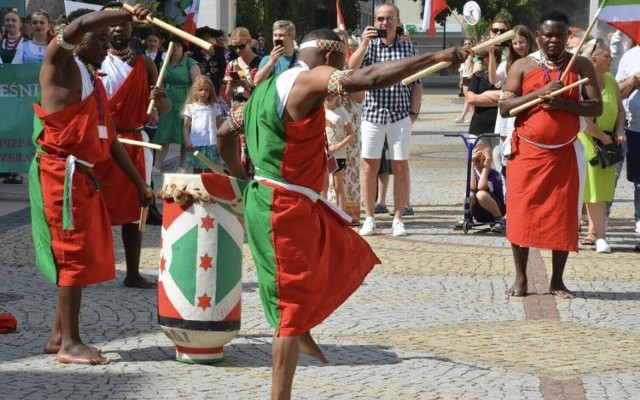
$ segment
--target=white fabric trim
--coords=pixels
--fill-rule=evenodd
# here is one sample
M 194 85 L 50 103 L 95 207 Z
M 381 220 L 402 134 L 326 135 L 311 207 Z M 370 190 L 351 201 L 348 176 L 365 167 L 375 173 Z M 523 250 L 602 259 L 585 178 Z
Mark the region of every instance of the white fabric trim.
M 133 71 L 133 67 L 119 58 L 110 54 L 109 53 L 101 65 L 101 72 L 103 72 L 107 75 L 102 79 L 108 98 L 112 97 L 123 83 L 128 76 Z
M 82 100 L 86 99 L 89 96 L 93 93 L 94 89 L 92 77 L 84 64 L 77 56 L 74 56 L 74 59 L 79 68 L 81 74 L 82 86 Z

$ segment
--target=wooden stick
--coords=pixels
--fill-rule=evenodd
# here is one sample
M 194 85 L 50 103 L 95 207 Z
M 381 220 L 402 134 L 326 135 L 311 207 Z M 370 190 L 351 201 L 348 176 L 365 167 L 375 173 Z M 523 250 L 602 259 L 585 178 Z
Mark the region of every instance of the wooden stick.
M 544 101 L 540 97 L 530 101 L 526 103 L 512 109 L 509 113 L 512 117 L 513 116 L 526 109 L 536 105 Z M 554 97 L 581 84 L 589 82 L 589 78 L 584 78 L 580 80 L 569 85 L 563 87 L 551 93 L 548 95 Z
M 139 231 L 143 233 L 145 232 L 146 225 L 147 207 L 141 207 L 141 210 L 139 224 Z
M 416 80 L 424 77 L 434 72 L 438 71 L 451 65 L 452 63 L 448 61 L 442 61 L 437 63 L 402 80 L 402 83 L 406 85 Z M 502 34 L 477 45 L 471 49 L 476 53 L 486 50 L 492 46 L 514 38 L 515 36 L 515 31 L 511 30 Z
M 209 159 L 201 153 L 198 150 L 194 151 L 193 155 L 197 158 L 209 169 L 214 173 L 219 174 L 225 174 L 223 170 L 217 165 L 215 164 Z
M 155 17 L 147 16 L 146 21 L 171 33 L 181 38 L 202 48 L 207 51 L 211 52 L 213 48 L 213 44 L 207 41 L 190 34 L 163 21 Z M 122 7 L 128 12 L 133 13 L 133 7 L 125 2 Z
M 160 88 L 163 84 L 163 78 L 168 65 L 170 63 L 172 51 L 173 51 L 174 42 L 172 40 L 169 44 L 167 51 L 167 55 L 162 64 L 155 86 Z M 154 107 L 155 107 L 155 100 L 151 98 L 147 111 L 147 115 L 151 115 Z
M 573 55 L 562 74 L 560 80 L 563 81 L 572 68 L 579 53 L 587 39 L 591 31 L 595 25 L 598 19 L 599 15 L 601 11 L 600 7 L 596 12 L 591 22 L 580 41 L 577 47 L 573 51 Z
M 162 145 L 157 144 L 153 143 L 138 141 L 130 139 L 122 138 L 118 138 L 119 142 L 126 144 L 143 147 L 147 147 L 156 150 L 161 150 L 163 149 Z

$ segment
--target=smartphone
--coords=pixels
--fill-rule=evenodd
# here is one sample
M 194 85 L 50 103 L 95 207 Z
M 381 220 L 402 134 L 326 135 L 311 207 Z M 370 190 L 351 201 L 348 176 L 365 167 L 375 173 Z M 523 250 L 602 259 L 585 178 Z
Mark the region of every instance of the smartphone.
M 240 80 L 241 78 L 238 72 L 234 71 L 231 71 L 229 75 L 234 80 Z
M 377 37 L 380 38 L 387 38 L 387 30 L 385 29 L 375 29 L 377 33 Z
M 283 46 L 283 40 L 281 39 L 278 39 L 274 40 L 274 46 Z

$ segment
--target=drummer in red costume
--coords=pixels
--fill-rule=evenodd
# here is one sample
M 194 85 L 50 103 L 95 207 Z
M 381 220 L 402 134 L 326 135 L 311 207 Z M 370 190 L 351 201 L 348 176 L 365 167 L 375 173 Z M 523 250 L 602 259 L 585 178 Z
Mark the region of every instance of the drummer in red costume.
M 511 68 L 499 101 L 501 115 L 508 118 L 510 110 L 534 99 L 541 98 L 543 102 L 517 114 L 512 144 L 512 156 L 507 165 L 507 239 L 511 242 L 516 272 L 515 282 L 505 293 L 511 296 L 525 296 L 527 292 L 526 266 L 530 247 L 552 249 L 552 275 L 550 285 L 550 293 L 561 298 L 572 298 L 576 295 L 566 287 L 563 281 L 563 274 L 569 251 L 578 251 L 579 216 L 582 198 L 582 184 L 585 171 L 583 148 L 577 137 L 583 117 L 595 117 L 602 113 L 602 102 L 593 65 L 585 57 L 578 57 L 564 81 L 559 80 L 572 55 L 564 51 L 568 35 L 568 18 L 563 12 L 549 11 L 540 18 L 539 28 L 536 33 L 540 51 L 515 62 Z M 550 97 L 549 93 L 577 80 L 586 77 L 590 80 L 580 89 L 574 88 L 556 97 Z
M 154 86 L 158 77 L 158 71 L 152 59 L 131 49 L 129 43 L 132 33 L 132 24 L 128 20 L 110 27 L 110 46 L 109 53 L 100 67 L 100 72 L 105 74 L 102 79 L 109 99 L 109 109 L 115 125 L 117 137 L 148 142 L 150 137 L 142 130 L 149 117 L 152 123 L 157 123 L 158 114 L 166 112 L 172 107 L 169 99 L 164 94 L 164 88 Z M 102 190 L 113 226 L 122 225 L 122 239 L 124 247 L 127 272 L 123 284 L 130 287 L 151 288 L 157 286 L 142 277 L 139 272 L 140 257 L 142 242 L 142 235 L 138 226 L 140 211 L 136 200 L 137 196 L 136 187 L 131 183 L 113 160 L 107 160 L 96 167 L 99 178 L 103 181 Z M 153 154 L 149 148 L 126 144 L 124 147 L 139 173 L 150 185 Z M 102 7 L 106 10 L 118 10 L 122 8 L 122 3 L 112 2 Z M 146 113 L 150 99 L 154 99 L 156 106 L 150 118 Z
M 33 233 L 37 267 L 52 281 L 58 285 L 57 305 L 51 336 L 45 346 L 45 353 L 56 353 L 59 363 L 104 364 L 110 362 L 98 350 L 83 344 L 78 331 L 82 286 L 103 282 L 114 278 L 115 274 L 112 237 L 108 213 L 93 166 L 112 157 L 135 185 L 139 205 L 146 206 L 151 198 L 151 190 L 140 176 L 120 143 L 116 140 L 104 88 L 99 77 L 90 72 L 92 65 L 99 65 L 107 54 L 109 26 L 132 20 L 132 15 L 124 10 L 116 12 L 79 10 L 69 15 L 69 23 L 48 46 L 40 74 L 41 104 L 35 104 L 34 139 L 37 151 L 30 170 L 30 193 Z M 134 9 L 135 17 L 142 22 L 151 12 L 139 3 Z
M 387 87 L 431 64 L 442 61 L 460 62 L 466 58 L 464 51 L 451 49 L 373 65 L 363 69 L 343 71 L 345 45 L 334 31 L 323 29 L 309 33 L 301 42 L 298 62 L 294 67 L 262 82 L 256 89 L 242 111 L 236 109 L 218 132 L 218 149 L 233 175 L 246 179 L 238 158 L 236 135 L 244 130 L 249 153 L 256 168 L 255 180 L 248 184 L 244 194 L 244 211 L 247 236 L 257 270 L 261 298 L 267 321 L 276 329 L 273 341 L 272 399 L 289 399 L 299 351 L 307 353 L 324 363 L 328 362 L 310 335 L 310 330 L 323 321 L 356 290 L 373 267 L 380 262 L 364 239 L 351 229 L 348 216 L 332 206 L 320 196 L 326 174 L 324 97 L 328 94 L 345 95 L 349 92 Z

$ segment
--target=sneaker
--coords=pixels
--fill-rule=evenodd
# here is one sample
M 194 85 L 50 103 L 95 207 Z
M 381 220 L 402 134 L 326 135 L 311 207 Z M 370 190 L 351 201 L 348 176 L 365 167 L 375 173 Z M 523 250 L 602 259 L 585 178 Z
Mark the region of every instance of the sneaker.
M 460 124 L 464 122 L 464 119 L 462 118 L 456 118 L 455 120 L 454 118 L 454 123 Z
M 640 221 L 636 221 L 635 226 L 635 231 L 636 233 L 640 233 Z
M 362 227 L 359 231 L 360 236 L 370 236 L 375 234 L 376 229 L 375 222 L 370 220 L 365 220 Z
M 491 232 L 498 233 L 505 233 L 506 231 L 505 221 L 502 219 L 498 219 L 500 220 L 495 221 L 491 228 Z
M 608 244 L 605 239 L 597 239 L 596 242 L 596 252 L 599 253 L 611 253 L 611 248 Z
M 404 226 L 404 223 L 400 220 L 396 220 L 393 222 L 392 229 L 392 235 L 395 237 L 402 236 L 406 236 L 407 232 Z
M 465 222 L 465 221 L 464 217 L 461 217 L 455 224 L 453 228 L 455 230 L 462 230 L 464 226 Z
M 377 214 L 381 213 L 385 213 L 389 212 L 389 211 L 386 206 L 383 205 L 379 203 L 375 203 L 374 209 L 374 213 Z

